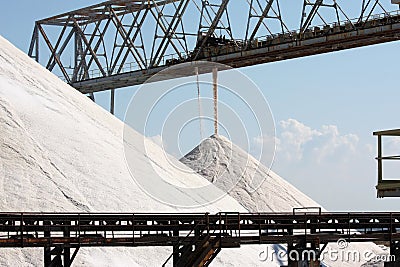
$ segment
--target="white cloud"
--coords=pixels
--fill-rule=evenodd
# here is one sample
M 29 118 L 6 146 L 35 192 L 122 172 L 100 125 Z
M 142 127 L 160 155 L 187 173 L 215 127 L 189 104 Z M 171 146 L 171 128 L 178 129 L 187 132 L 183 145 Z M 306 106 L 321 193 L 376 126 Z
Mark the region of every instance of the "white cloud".
M 330 160 L 333 158 L 344 161 L 350 156 L 357 152 L 357 146 L 359 142 L 358 136 L 354 134 L 341 134 L 336 125 L 324 125 L 319 129 L 314 129 L 294 119 L 290 119 L 279 122 L 276 137 L 258 137 L 253 139 L 254 145 L 267 144 L 274 142 L 276 146 L 276 156 L 279 160 L 293 163 L 300 162 L 304 160 L 316 163 L 320 163 L 325 160 Z
M 287 119 L 289 120 L 279 122 L 279 126 L 281 127 L 282 131 L 276 139 L 280 141 L 277 142 L 277 153 L 282 154 L 286 159 L 291 161 L 293 160 L 297 161 L 302 159 L 303 157 L 304 146 L 313 139 L 321 134 L 320 132 L 316 131 L 294 119 Z
M 327 159 L 333 156 L 337 156 L 345 159 L 350 155 L 356 153 L 357 147 L 359 140 L 358 136 L 354 134 L 347 134 L 341 135 L 338 130 L 337 126 L 331 125 L 326 126 L 322 126 L 322 128 L 318 139 L 321 139 L 316 141 L 313 150 L 317 162 L 321 162 L 322 160 Z

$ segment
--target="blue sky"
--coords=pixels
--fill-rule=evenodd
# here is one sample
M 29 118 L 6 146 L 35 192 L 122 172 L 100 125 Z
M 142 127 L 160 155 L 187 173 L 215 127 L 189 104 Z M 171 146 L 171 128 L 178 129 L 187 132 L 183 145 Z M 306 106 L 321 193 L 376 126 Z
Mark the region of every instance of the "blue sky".
M 400 61 L 399 42 L 380 45 L 256 66 L 240 69 L 243 73 L 250 77 L 259 87 L 269 103 L 276 123 L 277 137 L 277 152 L 273 170 L 289 181 L 329 210 L 397 210 L 400 199 L 377 199 L 375 190 L 376 178 L 376 140 L 371 133 L 376 130 L 398 128 L 400 123 L 398 113 L 400 95 L 398 65 Z M 79 0 L 69 1 L 20 0 L 3 4 L 0 19 L 0 34 L 24 51 L 27 51 L 35 20 L 98 2 L 98 1 Z M 118 105 L 116 109 L 118 118 L 122 118 L 133 89 L 117 90 Z M 362 1 L 350 1 L 347 8 L 355 13 Z M 100 105 L 107 106 L 106 93 L 96 95 Z M 388 143 L 388 149 L 395 150 L 397 142 Z M 388 7 L 389 0 L 381 0 Z

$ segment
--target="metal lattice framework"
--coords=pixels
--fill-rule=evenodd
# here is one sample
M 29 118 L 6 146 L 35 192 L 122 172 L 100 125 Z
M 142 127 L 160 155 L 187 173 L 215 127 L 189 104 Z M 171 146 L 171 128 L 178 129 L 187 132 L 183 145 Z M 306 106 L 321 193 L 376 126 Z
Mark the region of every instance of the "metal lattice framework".
M 83 93 L 90 93 L 140 84 L 146 81 L 151 75 L 173 64 L 203 60 L 223 63 L 233 67 L 240 67 L 335 51 L 374 44 L 398 40 L 400 33 L 400 15 L 397 5 L 390 4 L 388 0 L 359 0 L 359 10 L 355 12 L 345 11 L 350 7 L 347 0 L 307 0 L 289 1 L 271 0 L 243 0 L 239 1 L 219 0 L 113 0 L 45 19 L 36 22 L 29 51 L 29 55 L 62 77 L 67 82 Z
M 236 248 L 247 245 L 276 244 L 288 244 L 288 256 L 291 251 L 313 251 L 316 258 L 312 259 L 303 254 L 302 259 L 288 259 L 289 266 L 305 266 L 320 266 L 320 260 L 328 243 L 340 240 L 347 242 L 383 242 L 390 247 L 391 259 L 385 266 L 400 266 L 400 213 L 321 213 L 321 208 L 295 208 L 292 213 L 257 213 L 253 214 L 225 212 L 214 214 L 202 214 L 198 213 L 186 214 L 148 214 L 116 213 L 112 214 L 96 213 L 0 213 L 0 248 L 21 247 L 29 247 L 44 248 L 44 266 L 70 266 L 81 247 L 151 247 L 158 246 L 173 247 L 173 252 L 162 266 L 172 265 L 177 267 L 196 266 L 209 266 L 221 249 Z M 353 258 L 342 258 L 349 261 Z

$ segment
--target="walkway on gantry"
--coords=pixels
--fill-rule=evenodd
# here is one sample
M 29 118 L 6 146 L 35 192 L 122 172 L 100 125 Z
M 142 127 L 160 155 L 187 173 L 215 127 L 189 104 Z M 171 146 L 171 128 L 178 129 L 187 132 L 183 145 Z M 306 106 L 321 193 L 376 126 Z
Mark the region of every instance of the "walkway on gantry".
M 44 266 L 70 266 L 81 247 L 108 247 L 113 246 L 136 247 L 168 246 L 174 248 L 171 256 L 166 262 L 172 261 L 174 266 L 208 266 L 222 248 L 239 248 L 243 245 L 258 244 L 287 244 L 290 250 L 302 251 L 307 248 L 314 248 L 316 255 L 320 255 L 327 244 L 342 239 L 348 242 L 387 242 L 391 247 L 391 253 L 396 256 L 397 260 L 394 264 L 399 264 L 400 256 L 400 213 L 323 213 L 319 212 L 309 212 L 277 213 L 229 213 L 223 212 L 215 214 L 136 214 L 123 213 L 119 214 L 85 213 L 0 213 L 0 247 L 37 247 L 44 248 Z

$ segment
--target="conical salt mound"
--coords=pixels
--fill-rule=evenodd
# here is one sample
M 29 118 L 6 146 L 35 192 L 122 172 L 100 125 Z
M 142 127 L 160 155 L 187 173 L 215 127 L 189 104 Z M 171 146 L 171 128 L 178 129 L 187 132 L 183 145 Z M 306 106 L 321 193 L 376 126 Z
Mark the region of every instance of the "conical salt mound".
M 123 143 L 123 123 L 50 73 L 0 36 L 0 211 L 30 211 L 35 212 L 46 211 L 69 212 L 190 212 L 247 211 L 231 197 L 226 197 L 210 205 L 194 209 L 185 209 L 168 206 L 157 201 L 143 192 L 131 177 L 125 162 Z M 171 248 L 81 248 L 74 262 L 74 266 L 160 266 L 171 253 Z M 149 154 L 139 148 L 144 137 L 132 130 L 129 144 L 135 155 L 133 165 L 137 166 L 136 173 L 143 178 L 149 177 L 153 174 L 147 166 L 148 157 L 168 175 L 169 179 L 182 186 L 188 185 L 211 184 L 200 175 L 179 172 L 158 155 L 163 155 L 161 148 L 150 142 L 147 147 Z M 266 265 L 258 260 L 260 247 L 245 247 L 240 249 L 224 249 L 215 260 L 215 266 L 277 266 L 277 260 Z M 0 249 L 0 266 L 43 266 L 43 249 Z M 204 197 L 199 195 L 185 195 L 177 190 L 169 193 L 176 198 L 196 201 Z M 177 159 L 169 158 L 173 165 L 186 169 Z
M 223 136 L 213 135 L 205 140 L 198 146 L 181 159 L 180 161 L 210 181 L 236 199 L 250 212 L 263 212 L 274 211 L 278 212 L 291 211 L 295 208 L 306 207 L 319 207 L 320 205 L 301 192 L 282 178 L 260 163 L 253 157 Z M 261 181 L 258 183 L 254 184 L 254 181 Z
M 319 207 L 321 206 L 261 163 L 242 149 L 223 136 L 213 135 L 205 140 L 180 160 L 183 163 L 191 168 L 195 172 L 201 175 L 234 198 L 250 212 L 292 212 L 293 208 L 312 207 Z M 387 253 L 375 244 L 371 243 L 350 243 L 344 252 L 334 243 L 329 244 L 324 250 L 337 253 L 337 258 L 333 257 L 324 257 L 323 263 L 327 266 L 384 266 L 384 262 L 368 262 L 360 256 L 360 260 L 349 260 L 346 254 L 358 251 L 362 256 L 364 252 L 372 253 L 369 255 L 382 255 Z

